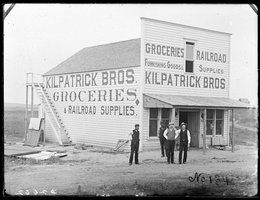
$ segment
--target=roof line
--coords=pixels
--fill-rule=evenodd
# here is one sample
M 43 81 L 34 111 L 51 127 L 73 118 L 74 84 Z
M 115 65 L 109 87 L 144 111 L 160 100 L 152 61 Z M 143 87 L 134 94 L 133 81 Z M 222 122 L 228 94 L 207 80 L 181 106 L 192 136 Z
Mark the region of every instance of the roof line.
M 133 40 L 137 40 L 142 38 L 134 38 L 132 39 L 131 39 L 120 41 L 108 43 L 96 45 L 87 47 L 84 47 L 82 50 L 84 49 L 97 47 L 101 46 L 105 46 L 114 44 L 118 43 L 127 42 Z
M 118 68 L 119 67 L 115 67 L 107 69 L 105 69 L 91 70 L 76 72 L 70 72 L 62 73 L 46 74 L 46 73 L 42 75 L 43 77 L 48 76 L 64 75 L 69 74 L 83 73 L 90 72 L 102 71 L 107 70 L 107 71 L 112 70 L 124 68 L 139 67 L 142 65 L 136 65 L 134 66 L 125 66 Z
M 199 27 L 192 26 L 188 25 L 180 24 L 172 22 L 165 21 L 161 20 L 155 19 L 144 17 L 140 17 L 141 20 L 147 20 L 159 22 L 167 24 L 176 25 L 186 27 L 193 28 L 201 30 L 207 30 L 205 31 L 215 32 L 228 35 L 232 35 L 232 33 L 225 32 L 213 30 Z

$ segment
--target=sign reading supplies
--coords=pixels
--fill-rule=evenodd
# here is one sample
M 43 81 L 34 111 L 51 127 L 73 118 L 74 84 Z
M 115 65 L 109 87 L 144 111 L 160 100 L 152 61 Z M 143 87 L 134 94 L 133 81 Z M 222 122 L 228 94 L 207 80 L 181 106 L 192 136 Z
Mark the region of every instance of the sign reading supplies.
M 50 76 L 45 78 L 45 87 L 52 93 L 52 100 L 55 104 L 58 103 L 64 106 L 63 110 L 64 114 L 87 114 L 91 115 L 118 116 L 138 116 L 138 106 L 140 102 L 138 95 L 138 89 L 136 77 L 136 72 L 134 68 L 126 69 L 104 71 L 89 72 L 83 73 L 62 75 Z
M 144 81 L 145 85 L 150 85 L 165 86 L 173 88 L 200 88 L 220 90 L 227 90 L 227 83 L 225 71 L 225 66 L 227 62 L 227 56 L 225 53 L 221 53 L 214 51 L 205 51 L 198 49 L 189 55 L 189 62 L 192 62 L 192 73 L 185 72 L 185 61 L 187 61 L 187 57 L 185 48 L 173 45 L 168 45 L 145 42 L 144 45 L 144 66 L 145 70 L 144 75 Z

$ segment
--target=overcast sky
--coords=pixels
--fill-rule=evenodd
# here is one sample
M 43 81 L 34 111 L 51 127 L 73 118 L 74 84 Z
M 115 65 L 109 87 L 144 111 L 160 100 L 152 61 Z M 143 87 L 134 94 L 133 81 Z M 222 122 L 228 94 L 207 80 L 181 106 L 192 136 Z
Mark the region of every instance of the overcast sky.
M 26 73 L 31 72 L 42 74 L 54 67 L 78 51 L 85 47 L 135 38 L 140 38 L 141 28 L 140 17 L 146 17 L 188 25 L 220 31 L 232 33 L 231 40 L 231 47 L 230 98 L 236 99 L 243 98 L 248 98 L 253 105 L 256 105 L 258 100 L 257 91 L 258 86 L 257 39 L 257 16 L 250 6 L 245 4 L 225 5 L 218 4 L 210 5 L 200 4 L 196 5 L 188 4 L 127 4 L 123 5 L 107 4 L 74 4 L 16 4 L 14 8 L 4 20 L 4 102 L 15 103 L 25 103 L 25 91 Z

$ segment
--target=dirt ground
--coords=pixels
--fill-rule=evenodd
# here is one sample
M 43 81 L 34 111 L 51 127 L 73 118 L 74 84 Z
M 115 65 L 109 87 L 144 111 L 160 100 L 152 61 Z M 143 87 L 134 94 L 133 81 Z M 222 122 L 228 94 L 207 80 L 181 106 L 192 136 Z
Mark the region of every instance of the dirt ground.
M 166 158 L 161 158 L 159 150 L 143 152 L 139 154 L 140 165 L 128 166 L 129 153 L 110 153 L 103 149 L 95 147 L 88 147 L 87 150 L 78 150 L 71 146 L 62 148 L 68 152 L 68 156 L 47 161 L 41 161 L 37 162 L 12 158 L 5 158 L 5 185 L 6 193 L 12 195 L 99 195 L 103 196 L 126 195 L 146 196 L 155 195 L 188 196 L 207 196 L 232 197 L 253 196 L 257 194 L 257 145 L 237 145 L 235 152 L 219 150 L 212 148 L 208 149 L 204 156 L 202 149 L 191 149 L 188 153 L 188 164 L 166 164 Z M 175 162 L 177 163 L 178 159 L 178 152 L 175 150 Z M 50 150 L 58 149 L 56 147 L 44 147 Z

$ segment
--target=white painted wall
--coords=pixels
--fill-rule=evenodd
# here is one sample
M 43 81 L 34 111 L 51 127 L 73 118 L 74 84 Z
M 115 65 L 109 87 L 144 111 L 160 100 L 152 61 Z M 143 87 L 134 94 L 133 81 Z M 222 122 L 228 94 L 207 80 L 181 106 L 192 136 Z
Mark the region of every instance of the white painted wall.
M 167 85 L 167 81 L 164 81 L 164 84 L 153 84 L 148 81 L 144 86 L 144 93 L 166 94 L 173 95 L 186 95 L 193 96 L 216 97 L 229 97 L 229 73 L 230 51 L 230 35 L 218 32 L 190 27 L 176 24 L 143 18 L 142 19 L 142 37 L 141 44 L 143 49 L 141 53 L 142 65 L 142 70 L 144 70 L 144 74 L 151 72 L 156 73 L 158 81 L 158 83 L 161 83 L 162 73 L 166 73 L 167 77 L 171 74 L 173 78 L 173 84 Z M 152 44 L 168 46 L 183 49 L 184 53 L 184 57 L 178 57 L 152 54 L 146 51 L 146 44 Z M 195 42 L 194 57 L 194 73 L 185 72 L 186 41 Z M 226 63 L 199 60 L 196 55 L 197 51 L 204 51 L 217 53 L 226 55 Z M 174 78 L 175 74 L 180 76 L 183 75 L 189 80 L 190 76 L 201 77 L 198 81 L 199 82 L 198 87 L 185 86 L 181 86 L 179 79 L 176 86 L 176 78 Z M 209 77 L 221 79 L 225 79 L 225 89 L 216 89 L 214 83 L 214 88 L 204 87 L 204 77 Z M 217 70 L 218 68 L 222 74 L 201 72 L 199 66 L 211 68 Z M 162 67 L 152 67 L 147 64 L 145 66 L 145 60 L 148 61 L 159 62 L 166 65 Z M 181 66 L 182 66 L 182 69 L 169 69 L 167 66 L 167 62 Z M 151 81 L 152 74 L 147 79 Z M 194 82 L 192 77 L 190 81 Z
M 140 123 L 140 86 L 140 67 L 131 67 L 112 70 L 78 73 L 77 75 L 94 74 L 96 77 L 94 86 L 80 86 L 79 81 L 77 86 L 70 84 L 70 86 L 64 84 L 67 76 L 76 75 L 74 74 L 54 75 L 54 79 L 51 79 L 47 85 L 47 79 L 51 77 L 44 77 L 44 85 L 65 125 L 68 131 L 73 143 L 83 143 L 101 146 L 114 147 L 119 139 L 126 139 L 128 134 L 134 128 L 134 123 Z M 102 115 L 101 106 L 120 106 L 121 110 L 123 108 L 132 106 L 133 111 L 127 111 L 130 113 L 135 115 L 119 115 L 118 111 L 108 115 Z M 96 107 L 96 114 L 68 114 L 68 106 L 88 106 Z M 121 83 L 112 81 L 110 85 L 105 85 L 104 78 L 106 73 L 110 74 L 112 72 L 118 79 L 118 74 L 122 74 L 120 76 Z M 69 99 L 61 101 L 61 95 L 57 101 L 57 92 L 68 92 L 68 94 L 80 94 L 80 98 L 74 99 Z M 59 79 L 64 80 L 60 86 L 56 88 L 52 88 L 51 81 L 55 79 L 57 85 L 59 85 Z M 96 95 L 98 90 L 106 90 L 107 94 L 104 100 L 102 95 L 105 92 L 100 92 L 101 96 Z M 90 91 L 96 91 L 96 93 L 90 93 L 93 95 L 89 100 L 89 94 L 87 97 L 84 93 Z M 125 77 L 123 82 L 122 75 L 128 73 L 128 78 Z M 128 89 L 132 94 L 126 94 Z M 112 97 L 110 100 L 110 92 L 112 90 Z M 136 96 L 132 95 L 134 91 L 136 91 Z M 137 105 L 136 101 L 138 98 L 139 104 Z M 121 90 L 116 94 L 116 90 Z M 48 138 L 52 141 L 52 137 Z M 46 129 L 50 132 L 52 130 Z M 64 111 L 66 108 L 66 114 Z M 86 92 L 79 92 L 84 91 Z

